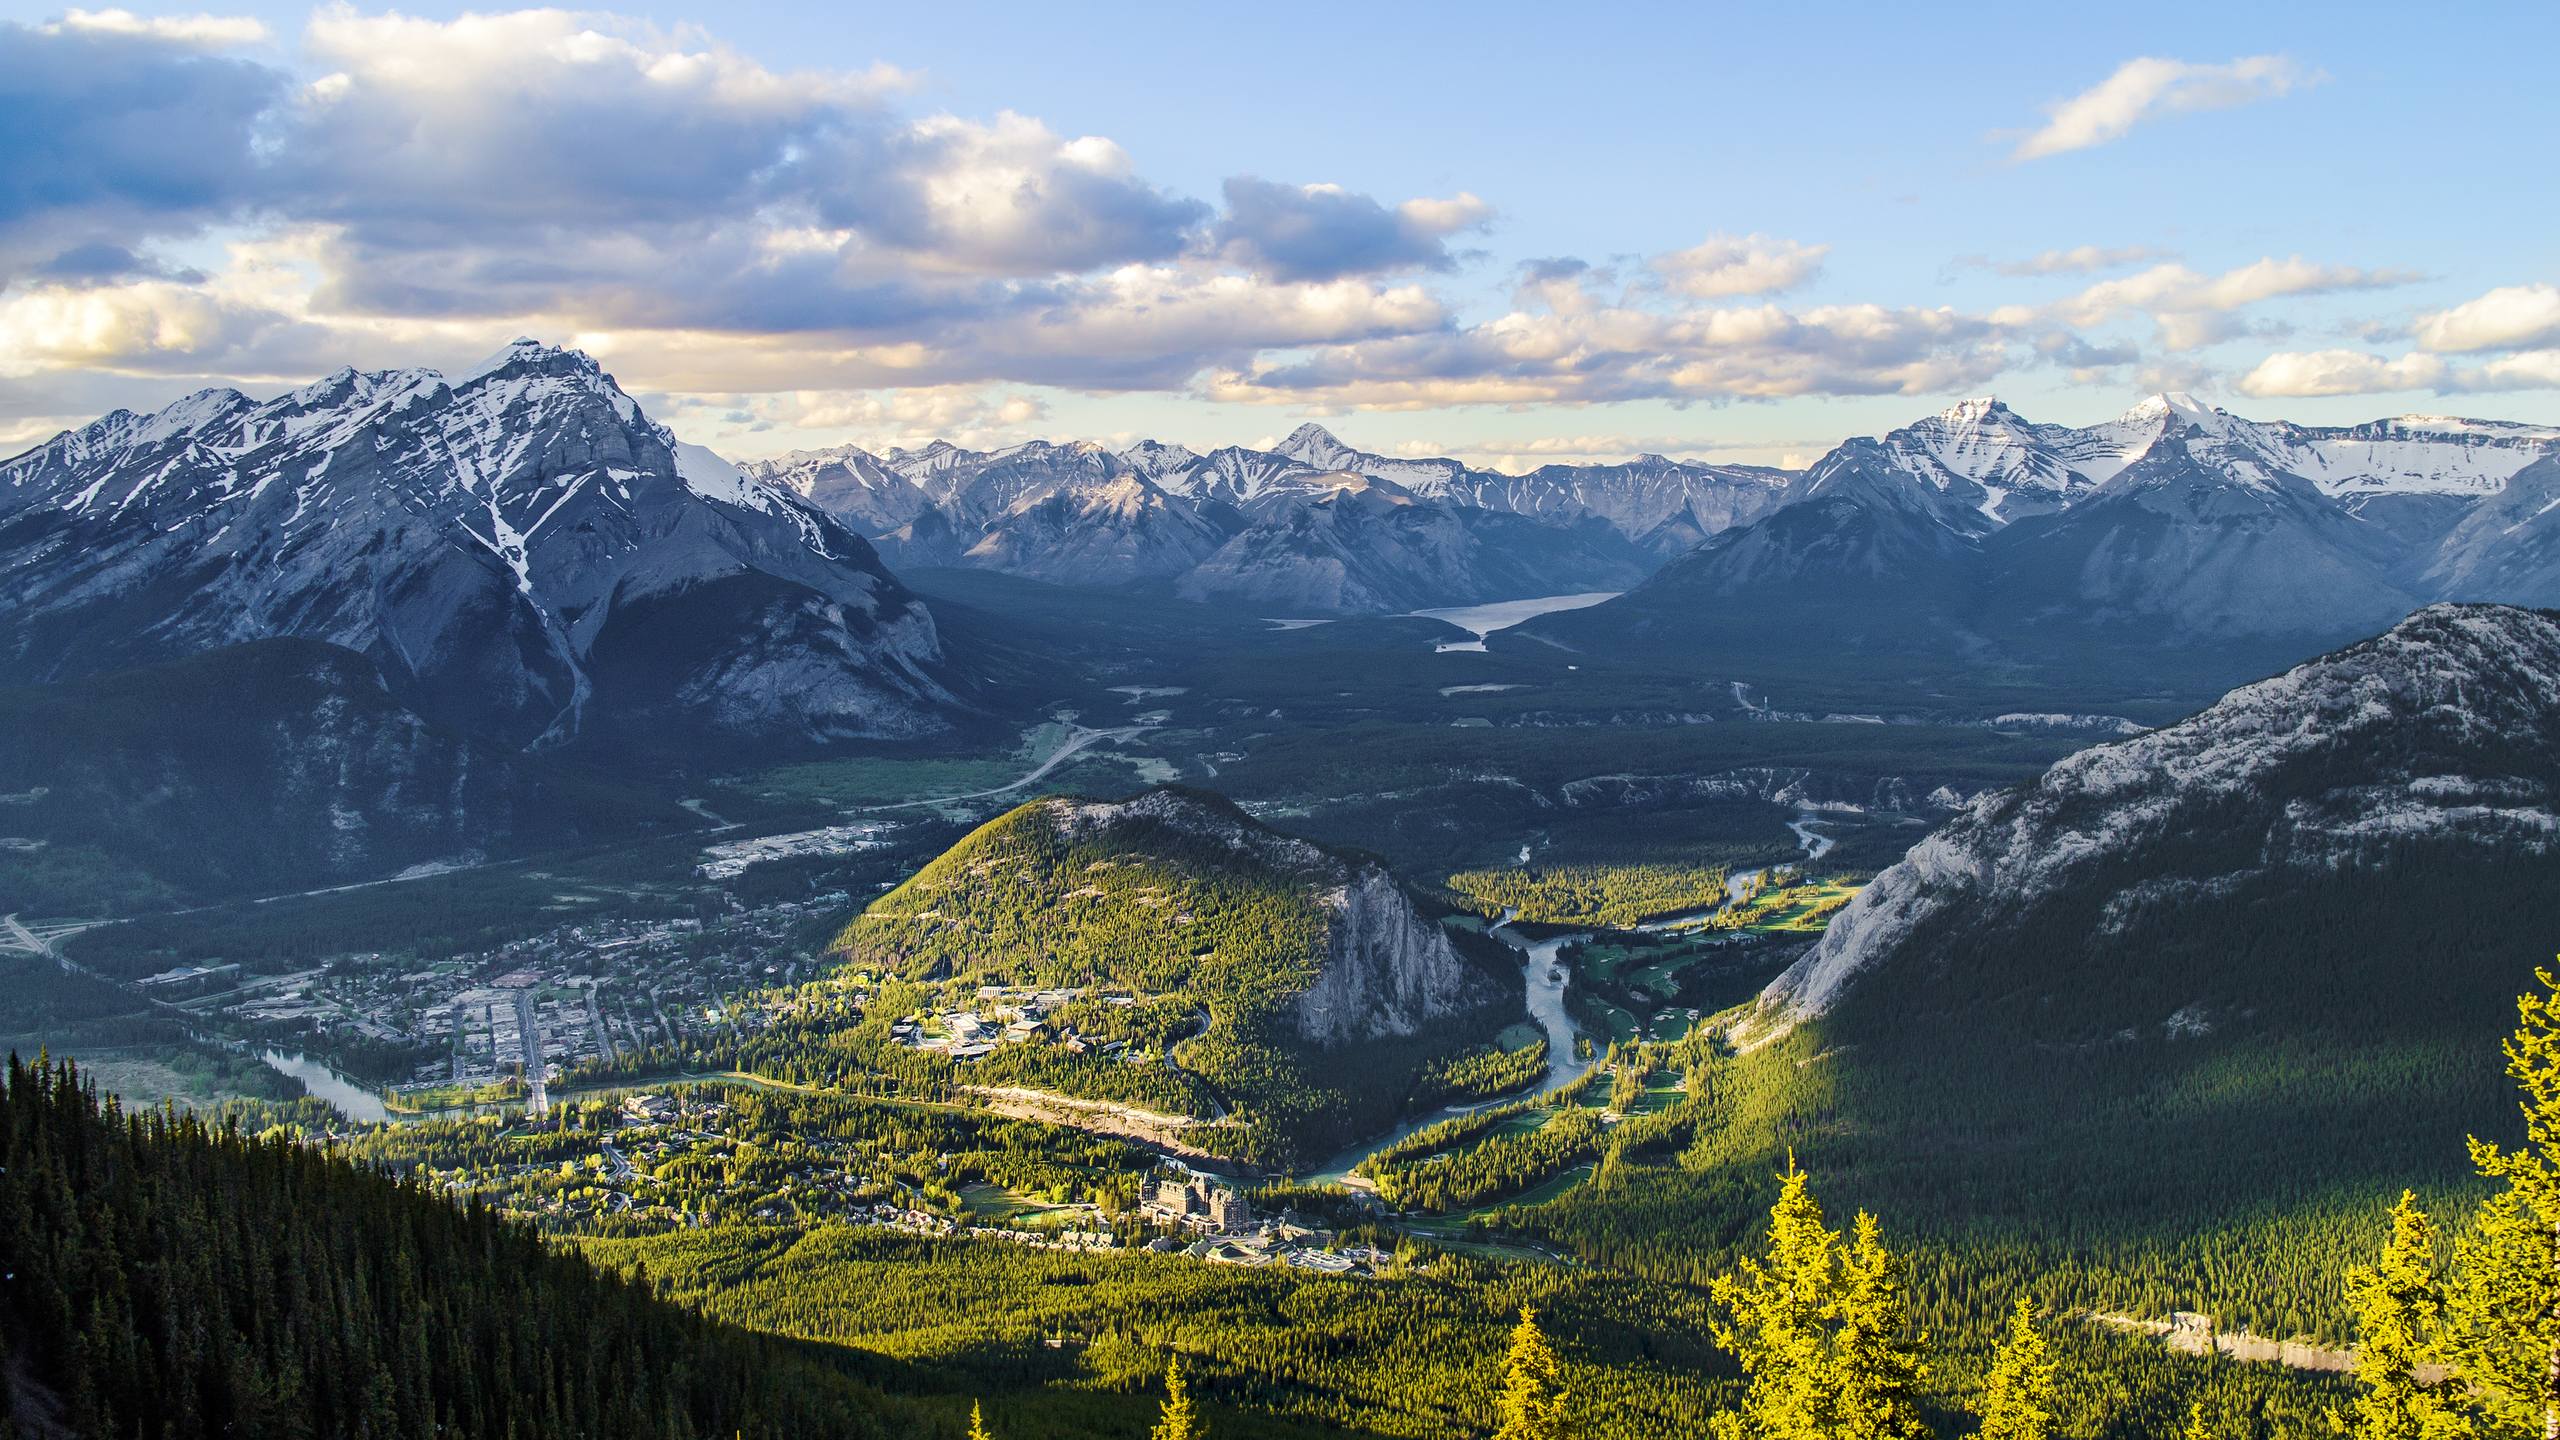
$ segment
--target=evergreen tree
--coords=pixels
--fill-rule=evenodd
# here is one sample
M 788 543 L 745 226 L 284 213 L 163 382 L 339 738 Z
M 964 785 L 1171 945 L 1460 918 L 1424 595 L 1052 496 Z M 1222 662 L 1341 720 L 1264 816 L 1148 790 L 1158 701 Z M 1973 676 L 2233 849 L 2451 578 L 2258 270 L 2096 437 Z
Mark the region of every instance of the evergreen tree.
M 2519 996 L 2519 1026 L 2505 1047 L 2509 1074 L 2524 1092 L 2525 1146 L 2511 1151 L 2473 1137 L 2469 1143 L 2473 1161 L 2483 1176 L 2504 1181 L 2506 1187 L 2481 1205 L 2472 1234 L 2457 1245 L 2457 1276 L 2445 1303 L 2445 1351 L 2472 1404 L 2493 1431 L 2560 1437 L 2560 1017 L 2551 994 Z M 2546 992 L 2554 988 L 2553 976 L 2546 971 L 2537 974 Z
M 1978 1440 L 2050 1440 L 2056 1431 L 2057 1369 L 2043 1337 L 2034 1324 L 2032 1303 L 2022 1295 L 2014 1307 L 2006 1337 L 1996 1352 L 1986 1384 Z
M 973 1401 L 967 1440 L 992 1440 L 983 1423 L 981 1403 Z
M 1158 1421 L 1151 1433 L 1150 1440 L 1202 1440 L 1206 1430 L 1197 1418 L 1187 1393 L 1179 1355 L 1167 1361 L 1166 1394 Z
M 1831 1433 L 1841 1440 L 1924 1440 L 1931 1434 L 1917 1407 L 1917 1395 L 1928 1368 L 1922 1358 L 1923 1337 L 1911 1336 L 1906 1263 L 1883 1245 L 1879 1222 L 1862 1211 L 1855 1217 L 1851 1242 L 1841 1261 L 1841 1292 L 1829 1309 L 1835 1325 L 1832 1368 L 1837 1378 L 1834 1394 L 1839 1420 Z
M 1561 1440 L 1565 1433 L 1563 1410 L 1565 1397 L 1559 1361 L 1536 1323 L 1534 1309 L 1524 1307 L 1512 1332 L 1504 1369 L 1504 1388 L 1499 1404 L 1500 1424 L 1494 1440 Z
M 2442 1395 L 2418 1382 L 2416 1369 L 2436 1352 L 2443 1302 L 2436 1274 L 2433 1223 L 2406 1190 L 2392 1213 L 2392 1231 L 2378 1266 L 2356 1266 L 2346 1277 L 2346 1292 L 2358 1316 L 2357 1380 L 2362 1388 L 2350 1417 L 2331 1412 L 2328 1418 L 2334 1432 L 2360 1440 L 2445 1440 L 2471 1432 Z
M 1790 1157 L 1778 1202 L 1773 1206 L 1766 1261 L 1744 1258 L 1736 1273 L 1714 1278 L 1710 1294 L 1731 1316 L 1713 1327 L 1715 1342 L 1738 1359 L 1748 1380 L 1742 1411 L 1718 1414 L 1711 1422 L 1717 1440 L 1828 1440 L 1834 1409 L 1831 1403 L 1834 1386 L 1825 1320 L 1835 1299 L 1837 1233 L 1825 1227 L 1819 1206 L 1808 1191 L 1808 1179 Z

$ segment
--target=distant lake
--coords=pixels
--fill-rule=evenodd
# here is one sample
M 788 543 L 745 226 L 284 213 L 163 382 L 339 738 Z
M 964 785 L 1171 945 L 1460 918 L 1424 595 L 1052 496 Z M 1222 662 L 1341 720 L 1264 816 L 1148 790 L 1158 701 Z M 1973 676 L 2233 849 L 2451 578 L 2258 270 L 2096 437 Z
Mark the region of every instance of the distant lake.
M 1439 643 L 1436 647 L 1437 652 L 1483 651 L 1486 636 L 1544 614 L 1594 606 L 1617 597 L 1621 592 L 1589 592 L 1512 600 L 1469 606 L 1437 608 L 1409 612 L 1410 617 L 1438 620 L 1474 634 L 1473 641 Z
M 378 1094 L 356 1084 L 318 1061 L 305 1056 L 270 1049 L 263 1052 L 260 1058 L 268 1066 L 301 1082 L 310 1095 L 329 1104 L 354 1122 L 387 1122 L 392 1116 Z

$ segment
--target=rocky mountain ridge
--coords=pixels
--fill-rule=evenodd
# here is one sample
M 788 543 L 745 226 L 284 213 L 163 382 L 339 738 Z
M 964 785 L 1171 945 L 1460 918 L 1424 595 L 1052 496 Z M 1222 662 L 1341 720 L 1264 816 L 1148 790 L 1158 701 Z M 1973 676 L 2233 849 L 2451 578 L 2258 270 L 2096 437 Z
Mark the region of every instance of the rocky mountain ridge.
M 2403 863 L 2413 848 L 2530 858 L 2560 850 L 2560 613 L 2502 606 L 2441 604 L 2424 609 L 2383 634 L 2241 689 L 2182 723 L 2075 753 L 2026 786 L 1983 795 L 1878 877 L 1760 1000 L 1759 1037 L 1827 1012 L 1867 973 L 1930 960 L 1941 934 L 1999 932 L 2066 909 L 2107 935 L 2148 919 L 2207 906 L 2272 877 L 2329 875 Z
M 1161 787 L 1120 802 L 1051 800 L 1038 805 L 1062 838 L 1089 843 L 1119 842 L 1147 850 L 1149 833 L 1174 835 L 1296 884 L 1324 916 L 1324 952 L 1312 981 L 1287 1001 L 1289 1020 L 1299 1040 L 1322 1047 L 1414 1036 L 1435 1022 L 1478 1009 L 1494 997 L 1485 975 L 1458 954 L 1445 930 L 1423 918 L 1399 882 L 1376 859 L 1353 857 L 1269 829 L 1218 796 Z

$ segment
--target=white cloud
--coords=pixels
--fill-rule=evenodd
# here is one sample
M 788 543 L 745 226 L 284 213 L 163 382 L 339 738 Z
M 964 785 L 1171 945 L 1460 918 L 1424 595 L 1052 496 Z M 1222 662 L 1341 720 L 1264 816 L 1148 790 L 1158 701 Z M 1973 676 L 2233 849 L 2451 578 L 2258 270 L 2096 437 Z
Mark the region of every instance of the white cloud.
M 2099 282 L 2047 308 L 2049 314 L 2068 325 L 2093 326 L 2126 313 L 2148 314 L 2158 328 L 2162 344 L 2173 350 L 2192 350 L 2242 334 L 2242 326 L 2225 318 L 2236 311 L 2277 298 L 2396 286 L 2422 278 L 2407 270 L 2318 264 L 2297 256 L 2281 259 L 2269 257 L 2210 276 L 2178 263 L 2156 265 L 2132 275 Z
M 2470 301 L 2420 318 L 2414 334 L 2421 347 L 2435 352 L 2468 352 L 2515 349 L 2560 344 L 2560 286 L 2539 283 L 2496 288 Z
M 1462 192 L 1453 197 L 1443 198 L 1422 197 L 1406 201 L 1397 207 L 1398 214 L 1422 232 L 1444 237 L 1483 226 L 1493 218 L 1495 212 L 1491 205 L 1470 192 Z
M 1034 395 L 1000 394 L 978 387 L 948 386 L 913 389 L 793 394 L 781 418 L 794 427 L 813 430 L 861 430 L 898 436 L 940 435 L 981 430 L 993 426 L 1019 427 L 1047 416 L 1047 403 Z
M 2307 398 L 2380 393 L 2439 388 L 2446 382 L 2448 366 L 2432 356 L 2408 355 L 2394 361 L 2356 350 L 2334 349 L 2314 352 L 2287 352 L 2270 355 L 2235 384 L 2240 393 L 2259 398 Z
M 143 38 L 196 48 L 223 49 L 258 43 L 268 38 L 268 28 L 255 18 L 218 16 L 207 14 L 144 17 L 119 8 L 91 11 L 76 8 L 68 10 L 60 21 L 40 27 L 46 32 Z
M 1234 401 L 1402 411 L 1448 405 L 1584 404 L 1649 399 L 1709 401 L 1806 395 L 1927 394 L 1986 383 L 2013 363 L 2014 331 L 1988 318 L 1948 309 L 1855 304 L 1793 310 L 1779 305 L 1656 309 L 1605 300 L 1588 290 L 1588 275 L 1549 273 L 1524 295 L 1530 305 L 1474 326 L 1322 347 L 1219 373 L 1206 383 L 1211 397 Z
M 187 375 L 208 373 L 297 374 L 321 367 L 324 333 L 249 296 L 221 287 L 148 279 L 124 284 L 82 287 L 40 286 L 0 297 L 0 375 L 20 377 L 51 371 L 80 369 Z
M 1331 184 L 1288 185 L 1240 175 L 1224 182 L 1225 212 L 1210 238 L 1214 250 L 1233 263 L 1280 280 L 1326 280 L 1348 275 L 1449 269 L 1455 261 L 1445 242 L 1452 236 L 1487 225 L 1495 211 L 1471 192 L 1448 198 L 1416 198 L 1390 209 L 1374 199 Z
M 1771 293 L 1794 289 L 1816 277 L 1830 248 L 1826 245 L 1802 245 L 1794 241 L 1755 233 L 1742 236 L 1718 234 L 1691 248 L 1654 257 L 1648 265 L 1672 290 L 1695 298 L 1712 299 Z
M 2287 56 L 2269 53 L 2210 65 L 2148 56 L 2127 61 L 2096 87 L 2046 107 L 2047 122 L 2020 140 L 2011 154 L 2014 161 L 2042 158 L 2101 145 L 2120 138 L 2138 124 L 2159 114 L 2223 109 L 2281 96 L 2326 80 L 2324 73 L 2306 70 Z
M 2560 349 L 2541 349 L 2503 357 L 2489 362 L 2466 379 L 2465 389 L 2485 390 L 2560 389 Z
M 2002 275 L 2017 278 L 2039 277 L 2066 274 L 2085 274 L 2166 258 L 2163 251 L 2148 245 L 2109 247 L 2082 245 L 2065 249 L 2047 250 L 2027 259 L 1999 262 L 1977 260 L 1972 263 L 1988 265 Z
M 2318 397 L 2428 390 L 2446 394 L 2560 389 L 2560 348 L 2544 348 L 2506 355 L 2469 368 L 2456 367 L 2437 354 L 2413 352 L 2394 359 L 2348 350 L 2274 354 L 2261 363 L 2237 385 L 2244 393 L 2261 397 Z

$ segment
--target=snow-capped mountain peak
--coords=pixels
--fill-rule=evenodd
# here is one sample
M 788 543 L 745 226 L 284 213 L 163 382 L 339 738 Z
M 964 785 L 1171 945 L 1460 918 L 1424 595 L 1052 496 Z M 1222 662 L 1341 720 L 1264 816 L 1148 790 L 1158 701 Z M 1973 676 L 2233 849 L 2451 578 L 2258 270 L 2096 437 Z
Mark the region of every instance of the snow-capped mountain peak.
M 2228 413 L 2206 405 L 2189 392 L 2175 391 L 2155 393 L 2145 398 L 2123 414 L 2120 419 L 2127 422 L 2154 422 L 2174 417 L 2184 423 L 2211 427 L 2216 417 Z
M 1995 396 L 1982 396 L 1960 400 L 1938 412 L 1938 419 L 1951 426 L 1974 426 L 1981 425 L 1995 415 L 2008 413 L 2008 407 Z
M 229 390 L 198 392 L 148 417 L 110 416 L 0 465 L 0 510 L 12 518 L 0 550 L 0 651 L 25 673 L 56 675 L 281 635 L 324 640 L 372 655 L 397 695 L 426 714 L 517 743 L 578 738 L 598 715 L 612 729 L 636 706 L 721 731 L 794 730 L 810 738 L 934 729 L 949 698 L 925 670 L 940 654 L 931 620 L 854 533 L 826 513 L 655 424 L 588 355 L 526 339 L 451 382 L 432 370 L 340 371 L 261 404 Z M 634 627 L 703 607 L 689 635 L 731 635 L 718 651 L 633 669 Z M 186 595 L 177 609 L 128 618 L 143 596 Z M 708 679 L 715 672 L 743 678 L 764 666 L 757 695 Z M 653 688 L 669 682 L 699 687 L 679 697 Z
M 1321 424 L 1309 422 L 1298 426 L 1273 449 L 1273 453 L 1295 460 L 1316 470 L 1333 471 L 1360 468 L 1360 462 L 1368 457 L 1346 445 Z

